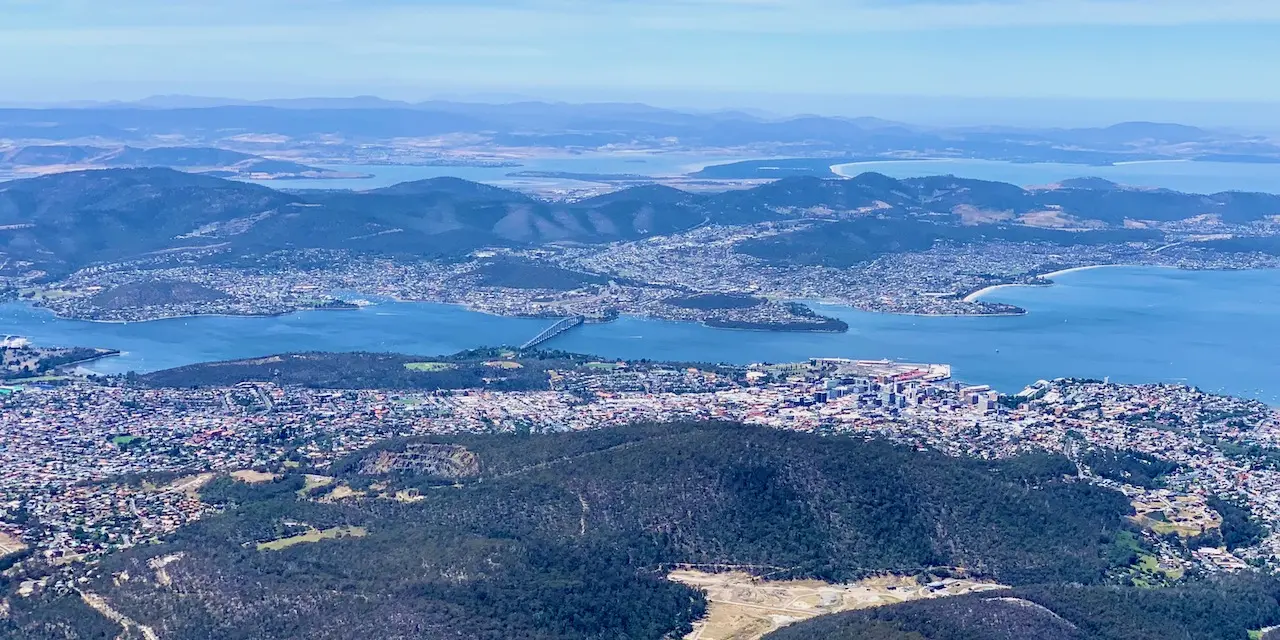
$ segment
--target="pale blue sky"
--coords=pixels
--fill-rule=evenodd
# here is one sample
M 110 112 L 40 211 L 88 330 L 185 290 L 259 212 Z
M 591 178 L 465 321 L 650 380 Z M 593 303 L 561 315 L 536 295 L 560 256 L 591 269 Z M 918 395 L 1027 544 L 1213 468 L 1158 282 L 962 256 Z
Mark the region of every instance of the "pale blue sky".
M 6 102 L 137 97 L 166 92 L 251 98 L 370 94 L 418 100 L 446 93 L 497 92 L 579 100 L 642 99 L 646 96 L 723 96 L 804 95 L 894 95 L 1260 102 L 1280 102 L 1280 0 L 203 0 L 0 0 L 0 82 Z

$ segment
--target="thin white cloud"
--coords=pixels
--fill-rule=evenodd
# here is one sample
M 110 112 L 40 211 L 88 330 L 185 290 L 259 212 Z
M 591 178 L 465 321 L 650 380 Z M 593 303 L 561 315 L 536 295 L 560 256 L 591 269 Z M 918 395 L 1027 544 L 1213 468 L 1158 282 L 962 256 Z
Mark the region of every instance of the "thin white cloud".
M 658 29 L 737 31 L 767 33 L 845 33 L 977 28 L 1084 26 L 1172 26 L 1210 24 L 1251 24 L 1280 22 L 1280 0 L 916 0 L 912 1 L 872 0 L 667 0 L 638 5 L 597 4 L 595 10 L 602 15 L 633 19 L 636 25 Z
M 1157 26 L 1280 23 L 1280 0 L 469 0 L 223 0 L 197 3 L 190 0 L 43 0 L 0 0 L 0 31 L 20 37 L 24 30 L 38 29 L 44 34 L 63 31 L 164 28 L 226 30 L 225 37 L 244 36 L 248 27 L 280 30 L 341 28 L 347 37 L 362 38 L 366 31 L 408 35 L 408 31 L 484 39 L 513 38 L 525 41 L 588 29 L 602 33 L 648 30 L 710 31 L 764 33 L 838 33 L 979 28 L 1113 25 L 1120 26 Z M 155 39 L 158 35 L 127 31 L 128 37 Z
M 1166 65 L 1145 69 L 1140 63 L 1116 64 L 1098 60 L 1062 62 L 1066 56 L 1032 57 L 1021 67 L 1019 56 L 999 51 L 997 36 L 983 49 L 917 60 L 912 49 L 900 47 L 892 64 L 848 68 L 804 46 L 804 35 L 827 36 L 826 42 L 901 42 L 896 33 L 914 31 L 1081 26 L 1158 26 L 1232 24 L 1280 24 L 1280 0 L 360 0 L 112 0 L 0 0 L 0 59 L 34 60 L 32 64 L 0 66 L 0 79 L 17 86 L 34 86 L 51 78 L 77 83 L 93 78 L 143 82 L 148 79 L 281 78 L 327 83 L 424 85 L 436 82 L 469 86 L 558 85 L 631 87 L 635 86 L 824 91 L 835 81 L 844 92 L 867 91 L 999 93 L 1062 91 L 1081 93 L 1188 94 L 1187 83 Z M 1237 64 L 1219 64 L 1214 74 L 1199 76 L 1215 86 L 1194 91 L 1237 96 L 1274 96 L 1274 84 L 1247 79 Z M 1120 92 L 1114 80 L 1095 80 L 1096 73 L 1072 76 L 1075 67 L 1129 74 Z M 1047 67 L 1061 72 L 1039 89 L 1027 88 L 1028 78 L 1045 73 Z M 1095 31 L 1087 38 L 1120 37 L 1121 31 Z M 787 35 L 756 47 L 756 35 Z M 986 76 L 1019 77 L 1018 86 Z M 1090 57 L 1082 41 L 1079 57 Z

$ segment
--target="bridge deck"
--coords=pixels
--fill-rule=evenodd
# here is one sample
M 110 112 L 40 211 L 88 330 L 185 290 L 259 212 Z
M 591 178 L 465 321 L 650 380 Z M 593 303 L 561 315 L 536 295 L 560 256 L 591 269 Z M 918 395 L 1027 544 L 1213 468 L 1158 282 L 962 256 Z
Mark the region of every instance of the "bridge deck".
M 554 324 L 546 329 L 530 340 L 520 346 L 520 350 L 526 350 L 534 348 L 547 341 L 583 323 L 585 319 L 581 316 L 574 316 L 576 317 L 564 318 L 559 320 Z

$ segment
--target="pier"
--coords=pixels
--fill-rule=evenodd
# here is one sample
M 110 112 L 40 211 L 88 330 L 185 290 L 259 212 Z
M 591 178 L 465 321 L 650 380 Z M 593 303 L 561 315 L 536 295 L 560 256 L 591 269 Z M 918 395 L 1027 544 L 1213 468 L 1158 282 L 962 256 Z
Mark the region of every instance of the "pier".
M 559 335 L 584 323 L 585 319 L 582 315 L 573 317 L 565 318 L 559 320 L 554 324 L 520 346 L 520 350 L 527 350 L 535 348 L 549 340 Z

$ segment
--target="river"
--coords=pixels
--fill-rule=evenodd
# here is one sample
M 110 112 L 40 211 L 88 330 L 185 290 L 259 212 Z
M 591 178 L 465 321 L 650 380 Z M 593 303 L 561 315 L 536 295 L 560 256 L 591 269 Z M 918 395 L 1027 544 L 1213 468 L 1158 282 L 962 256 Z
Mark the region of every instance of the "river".
M 275 189 L 341 189 L 364 190 L 384 187 L 400 183 L 440 177 L 455 177 L 515 189 L 530 189 L 599 187 L 598 183 L 586 182 L 562 178 L 512 177 L 513 173 L 532 171 L 596 174 L 630 174 L 648 176 L 676 176 L 699 170 L 705 166 L 742 160 L 741 156 L 712 155 L 688 153 L 637 153 L 587 153 L 572 155 L 512 158 L 521 165 L 516 167 L 379 165 L 350 164 L 316 165 L 337 171 L 372 176 L 367 178 L 349 179 L 249 180 Z
M 895 359 L 953 364 L 956 377 L 1013 392 L 1040 378 L 1064 376 L 1105 377 L 1124 382 L 1183 382 L 1280 404 L 1280 271 L 1198 272 L 1142 267 L 1116 267 L 1063 274 L 1052 287 L 1009 287 L 988 293 L 984 299 L 1015 304 L 1030 310 L 1027 315 L 1006 317 L 921 317 L 868 313 L 838 306 L 816 305 L 818 311 L 847 321 L 851 330 L 844 334 L 756 332 L 713 329 L 696 324 L 625 317 L 608 324 L 586 325 L 547 342 L 546 347 L 620 358 L 743 363 L 793 361 L 818 356 Z M 0 332 L 30 337 L 38 344 L 106 347 L 122 350 L 123 355 L 96 362 L 91 368 L 102 373 L 153 370 L 192 363 L 298 351 L 392 351 L 434 356 L 483 345 L 518 344 L 540 332 L 550 321 L 490 316 L 447 305 L 389 302 L 353 311 L 309 311 L 275 317 L 196 317 L 123 324 L 97 323 L 61 319 L 19 303 L 0 304 Z
M 833 170 L 847 177 L 866 172 L 876 172 L 898 178 L 944 175 L 1005 182 L 1026 186 L 1038 186 L 1078 177 L 1098 177 L 1133 186 L 1166 188 L 1189 192 L 1212 193 L 1227 191 L 1248 191 L 1280 193 L 1280 164 L 1171 161 L 1129 163 L 1107 166 L 1054 163 L 1020 163 L 986 160 L 946 159 L 938 160 L 862 162 L 836 165 Z M 373 189 L 398 183 L 437 177 L 450 176 L 517 189 L 579 188 L 600 186 L 595 183 L 556 178 L 520 178 L 509 175 L 521 171 L 552 171 L 601 174 L 622 173 L 656 176 L 675 176 L 698 170 L 707 165 L 739 161 L 749 158 L 681 153 L 625 154 L 594 154 L 520 159 L 521 167 L 445 167 L 390 165 L 326 165 L 333 170 L 373 175 L 364 179 L 284 180 L 258 181 L 267 186 L 280 189 Z

